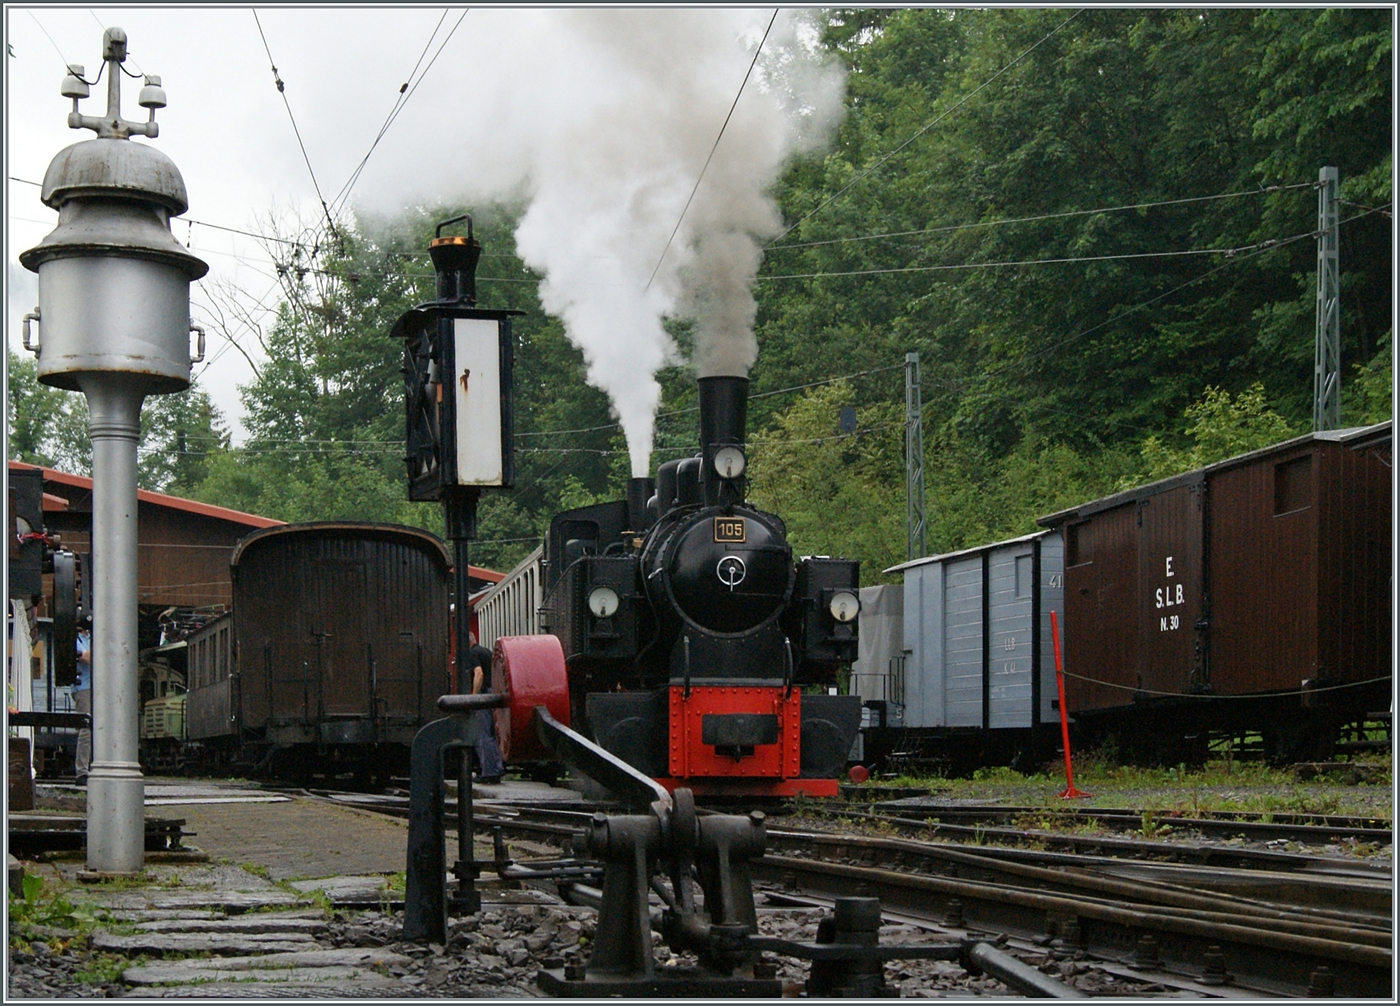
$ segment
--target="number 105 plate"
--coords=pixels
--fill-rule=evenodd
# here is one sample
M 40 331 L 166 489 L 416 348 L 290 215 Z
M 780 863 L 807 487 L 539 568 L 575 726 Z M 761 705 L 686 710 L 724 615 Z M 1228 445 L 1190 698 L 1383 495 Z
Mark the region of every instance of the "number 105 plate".
M 744 543 L 746 539 L 746 520 L 741 517 L 714 517 L 713 540 L 717 543 Z

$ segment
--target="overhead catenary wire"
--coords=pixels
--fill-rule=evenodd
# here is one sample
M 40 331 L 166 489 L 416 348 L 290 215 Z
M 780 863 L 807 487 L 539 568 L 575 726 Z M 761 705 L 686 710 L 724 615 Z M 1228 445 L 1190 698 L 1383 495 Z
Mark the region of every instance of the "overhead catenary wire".
M 209 449 L 200 449 L 190 444 L 210 443 L 228 453 L 250 456 L 297 456 L 302 455 L 391 456 L 400 454 L 404 449 L 404 440 L 382 441 L 294 440 L 266 441 L 235 447 L 223 447 L 223 439 L 190 434 L 185 437 L 186 445 L 183 449 L 158 445 L 142 445 L 137 452 L 144 457 L 192 456 L 201 458 L 213 452 Z M 807 445 L 851 438 L 888 428 L 903 427 L 903 420 L 870 424 L 851 432 L 811 438 L 762 438 L 749 440 L 750 446 L 769 447 L 792 445 Z M 606 457 L 629 454 L 626 448 L 554 447 L 516 447 L 516 453 L 557 455 L 564 456 L 582 454 Z M 674 452 L 688 453 L 698 448 L 694 444 L 652 447 L 652 454 Z
M 260 240 L 301 247 L 304 243 L 297 240 L 277 237 L 245 230 L 190 217 L 181 217 L 180 220 L 189 225 L 195 225 L 249 237 Z M 42 183 L 12 175 L 8 175 L 8 180 L 42 189 Z
M 1188 204 L 1259 195 L 1267 195 L 1300 188 L 1316 188 L 1316 183 L 1304 182 L 1212 195 L 1067 211 L 1023 217 L 971 222 L 904 231 L 845 236 L 827 239 L 767 246 L 764 251 L 778 251 L 904 237 L 915 237 L 1002 226 L 1038 222 L 1082 216 L 1105 214 Z
M 398 91 L 394 103 L 379 130 L 369 149 L 332 201 L 333 204 L 339 204 L 343 198 L 348 198 L 348 191 L 355 183 L 361 171 L 386 131 L 396 111 L 404 101 L 404 96 L 422 61 L 446 18 L 448 10 L 444 9 L 440 17 L 409 75 Z
M 471 10 L 467 7 L 446 36 L 415 83 L 412 72 L 408 81 L 400 89 L 401 100 L 397 100 L 364 157 L 359 163 L 350 178 L 335 199 L 337 214 L 342 210 L 370 157 L 386 133 L 432 68 L 446 46 Z M 425 55 L 439 29 L 435 28 L 433 34 L 424 48 Z M 439 28 L 448 13 L 445 9 L 438 25 Z M 420 65 L 423 58 L 421 54 L 419 60 Z
M 336 226 L 318 183 L 288 99 L 285 92 L 285 83 L 280 77 L 256 8 L 252 8 L 252 12 L 271 67 L 275 85 L 284 103 L 317 196 L 325 214 L 331 236 L 337 235 Z
M 1337 202 L 1341 205 L 1349 206 L 1355 208 L 1380 213 L 1387 217 L 1391 217 L 1392 213 L 1390 208 L 1392 204 L 1386 203 L 1379 207 L 1370 207 L 1357 203 L 1346 200 L 1338 199 Z
M 982 377 L 994 376 L 1006 370 L 1044 357 L 1173 295 L 1207 279 L 1232 265 L 1248 260 L 1305 239 L 1318 237 L 1316 230 L 1273 242 L 1247 253 L 1230 257 L 1226 261 L 1199 275 L 1111 317 L 1074 335 L 996 368 L 983 372 Z M 1339 222 L 1340 227 L 1369 214 L 1362 213 Z
M 955 263 L 921 266 L 911 266 L 759 276 L 759 281 L 770 281 L 861 276 L 901 273 L 923 273 L 945 271 L 959 271 L 989 268 L 1005 268 L 1042 265 L 1053 265 L 1092 262 L 1222 255 L 1229 257 L 1261 249 L 1276 247 L 1293 239 L 1272 239 L 1250 245 L 1224 249 L 1197 249 L 1040 259 L 1028 259 L 1007 261 Z
M 690 207 L 740 99 L 778 15 L 780 8 L 775 8 L 763 36 L 755 50 L 752 60 L 705 162 L 686 202 L 656 264 L 643 292 L 649 290 Z
M 64 66 L 66 72 L 68 67 L 71 65 L 52 36 L 31 10 L 26 11 L 41 31 L 50 42 Z
M 1008 71 L 1033 51 L 1060 31 L 1084 12 L 1085 8 L 1081 8 L 1043 37 L 1025 50 L 949 108 L 940 113 L 905 140 L 878 160 L 874 165 L 859 174 L 835 193 L 782 232 L 768 244 L 773 245 L 825 209 L 857 184 L 876 171 L 892 158 Z

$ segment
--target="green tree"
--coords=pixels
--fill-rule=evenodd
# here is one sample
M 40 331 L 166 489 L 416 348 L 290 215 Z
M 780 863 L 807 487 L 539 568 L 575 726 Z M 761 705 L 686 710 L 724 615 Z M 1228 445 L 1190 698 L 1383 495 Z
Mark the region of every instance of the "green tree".
M 1338 162 L 1346 178 L 1390 178 L 1388 27 L 1384 12 L 1208 10 L 903 10 L 876 19 L 842 11 L 832 38 L 852 67 L 848 114 L 835 151 L 793 167 L 780 190 L 786 216 L 801 225 L 769 250 L 760 313 L 762 387 L 783 386 L 894 363 L 905 349 L 920 348 L 925 362 L 925 400 L 934 419 L 958 421 L 963 435 L 1002 455 L 1032 432 L 1086 451 L 1122 439 L 1125 431 L 1159 432 L 1209 385 L 1236 392 L 1260 380 L 1291 422 L 1310 413 L 1312 231 L 1318 165 Z M 1365 228 L 1385 225 L 1379 213 L 1347 223 L 1344 291 L 1349 359 L 1369 359 L 1390 312 L 1389 248 L 1371 246 Z M 1270 80 L 1261 66 L 1285 58 L 1308 73 Z M 1160 252 L 1242 249 L 1234 254 L 1159 257 Z M 1306 112 L 1326 127 L 1284 129 Z M 1371 207 L 1386 205 L 1390 193 L 1370 187 Z M 1090 208 L 1158 204 L 1125 212 L 1087 212 Z M 1061 264 L 1000 265 L 1086 258 Z
M 1393 418 L 1393 399 L 1395 392 L 1393 369 L 1392 334 L 1388 331 L 1380 338 L 1377 351 L 1372 359 L 1353 368 L 1351 379 L 1343 382 L 1343 422 L 1347 425 L 1369 425 Z
M 1208 386 L 1202 398 L 1185 410 L 1185 445 L 1172 447 L 1155 435 L 1147 437 L 1141 449 L 1144 471 L 1139 478 L 1126 480 L 1131 484 L 1154 481 L 1283 441 L 1299 432 L 1267 404 L 1262 383 L 1256 383 L 1232 398 L 1228 391 Z
M 190 496 L 208 476 L 210 458 L 228 450 L 229 438 L 221 414 L 206 392 L 195 383 L 188 390 L 176 394 L 147 396 L 141 414 L 141 441 L 138 450 L 138 485 L 143 488 L 181 496 Z
M 40 383 L 37 378 L 37 364 L 32 358 L 21 357 L 7 347 L 7 369 L 8 377 L 7 400 L 8 456 L 11 460 L 52 467 L 58 464 L 58 457 L 67 455 L 66 459 L 71 465 L 74 454 L 56 440 L 61 424 L 65 423 L 73 409 L 76 396 Z
M 841 408 L 855 405 L 854 391 L 845 381 L 810 390 L 775 418 L 771 426 L 749 438 L 750 497 L 755 504 L 780 515 L 786 523 L 790 543 L 796 553 L 837 555 L 861 560 L 863 583 L 883 582 L 882 570 L 904 559 L 903 412 L 891 402 L 877 403 L 856 410 L 856 432 L 844 433 L 837 428 Z

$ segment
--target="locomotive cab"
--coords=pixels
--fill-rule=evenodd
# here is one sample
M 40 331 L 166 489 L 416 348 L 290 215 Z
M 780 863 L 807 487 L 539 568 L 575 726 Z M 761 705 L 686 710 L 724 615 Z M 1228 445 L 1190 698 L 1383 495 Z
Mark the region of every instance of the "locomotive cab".
M 811 556 L 795 562 L 782 519 L 745 503 L 744 429 L 748 380 L 740 377 L 700 378 L 700 455 L 661 464 L 656 480 L 632 479 L 626 500 L 561 512 L 551 522 L 546 548 L 541 629 L 560 638 L 576 728 L 592 734 L 600 745 L 670 787 L 687 785 L 697 792 L 761 795 L 832 795 L 860 726 L 859 697 L 804 693 L 804 686 L 833 683 L 837 667 L 858 656 L 858 562 Z

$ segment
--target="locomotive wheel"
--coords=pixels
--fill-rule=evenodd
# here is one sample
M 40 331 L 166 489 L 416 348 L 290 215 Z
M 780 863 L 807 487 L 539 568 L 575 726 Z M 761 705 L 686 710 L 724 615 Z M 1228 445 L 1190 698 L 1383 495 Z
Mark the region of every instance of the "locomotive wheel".
M 547 761 L 553 757 L 537 738 L 534 723 L 534 708 L 544 706 L 556 721 L 566 726 L 570 723 L 569 689 L 564 655 L 558 638 L 552 635 L 500 637 L 494 646 L 492 672 L 493 691 L 507 695 L 506 707 L 494 711 L 497 735 L 503 759 L 508 763 Z

